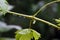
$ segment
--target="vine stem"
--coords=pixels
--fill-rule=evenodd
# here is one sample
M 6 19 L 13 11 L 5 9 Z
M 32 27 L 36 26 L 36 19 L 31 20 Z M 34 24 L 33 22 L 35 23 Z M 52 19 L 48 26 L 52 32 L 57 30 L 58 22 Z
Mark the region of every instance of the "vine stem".
M 30 23 L 29 28 L 33 27 L 32 26 L 32 20 L 30 20 Z
M 57 1 L 53 1 L 46 4 L 37 11 L 33 16 L 39 15 L 37 14 L 40 12 L 49 5 L 57 2 L 60 2 L 59 0 L 55 0 Z
M 33 16 L 36 17 L 34 16 L 38 15 L 39 11 L 40 12 L 49 5 L 60 1 L 58 0 L 59 1 L 55 0 L 57 1 L 53 1 L 46 4 L 39 9 Z M 31 25 L 34 20 L 31 20 L 30 23 L 30 27 Z
M 58 27 L 58 26 L 54 24 L 44 20 L 33 16 L 29 15 L 22 14 L 14 12 L 8 11 L 7 10 L 8 13 L 17 15 L 29 18 L 40 21 L 41 22 L 45 23 L 54 27 L 60 29 L 60 27 Z

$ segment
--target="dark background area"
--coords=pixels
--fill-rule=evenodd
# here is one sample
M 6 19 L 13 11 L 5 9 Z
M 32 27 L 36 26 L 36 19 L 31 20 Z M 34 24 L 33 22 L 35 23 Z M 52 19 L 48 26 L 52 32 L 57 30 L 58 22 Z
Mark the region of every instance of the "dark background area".
M 33 15 L 37 10 L 38 12 L 39 7 L 40 8 L 45 4 L 49 2 L 53 1 L 55 0 L 7 0 L 9 4 L 14 6 L 14 7 L 11 11 L 19 13 L 27 14 L 28 15 Z M 53 39 L 57 40 L 60 40 L 60 30 L 57 30 L 57 28 L 54 28 L 49 25 L 46 24 L 38 21 L 36 23 L 32 25 L 32 29 L 34 29 L 40 33 L 41 33 L 42 37 L 42 38 L 38 40 L 55 40 Z M 59 18 L 60 18 L 60 3 L 58 2 L 59 3 L 55 3 L 46 7 L 45 9 L 40 12 L 41 13 L 36 16 L 39 18 L 41 18 L 52 23 L 56 24 L 57 23 L 53 20 Z M 7 13 L 6 15 L 2 15 L 0 19 L 2 21 L 6 22 L 7 24 L 11 24 L 18 25 L 22 26 L 23 29 L 26 28 L 30 27 L 29 26 L 30 19 L 28 18 L 23 17 L 15 15 L 12 15 Z M 13 33 L 17 30 L 13 29 L 7 32 L 2 33 L 2 37 L 10 37 L 14 38 L 15 34 Z M 32 5 L 33 5 L 33 6 L 32 7 Z M 35 7 L 36 7 L 36 8 L 35 9 Z M 4 19 L 4 20 L 3 21 L 3 19 Z M 6 35 L 3 35 L 4 34 Z

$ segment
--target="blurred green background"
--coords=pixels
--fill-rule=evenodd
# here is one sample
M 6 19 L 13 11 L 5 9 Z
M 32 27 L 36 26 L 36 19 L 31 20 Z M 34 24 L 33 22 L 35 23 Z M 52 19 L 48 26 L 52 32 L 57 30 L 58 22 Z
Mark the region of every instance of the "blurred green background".
M 53 1 L 55 0 L 7 0 L 9 4 L 14 6 L 14 7 L 11 11 L 19 13 L 27 14 L 28 15 L 33 15 L 37 10 L 38 12 L 38 8 L 39 9 L 44 5 L 49 2 Z M 32 29 L 33 29 L 39 32 L 40 34 L 41 32 L 42 38 L 38 40 L 60 40 L 60 30 L 58 30 L 55 28 L 51 27 L 51 26 L 41 22 L 37 21 L 36 23 L 32 25 Z M 41 18 L 52 23 L 56 24 L 55 20 L 54 19 L 60 18 L 60 2 L 56 3 L 55 3 L 46 7 L 45 9 L 40 12 L 41 13 L 36 16 L 39 18 Z M 0 21 L 6 22 L 8 26 L 9 25 L 18 25 L 22 27 L 24 30 L 24 28 L 28 28 L 29 27 L 29 23 L 31 19 L 19 16 L 6 13 L 8 14 L 0 16 Z M 0 33 L 2 35 L 0 37 L 3 37 L 14 38 L 15 34 L 13 33 L 17 30 L 13 29 L 7 32 L 4 32 Z M 12 32 L 12 30 L 13 30 L 13 31 Z M 6 34 L 6 35 L 5 36 L 5 34 Z

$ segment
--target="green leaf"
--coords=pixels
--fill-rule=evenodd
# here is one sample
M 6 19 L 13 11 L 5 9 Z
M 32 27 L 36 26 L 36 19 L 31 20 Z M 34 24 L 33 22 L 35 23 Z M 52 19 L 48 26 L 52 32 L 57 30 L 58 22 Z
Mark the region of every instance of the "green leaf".
M 15 35 L 16 40 L 30 40 L 34 38 L 36 39 L 34 40 L 38 40 L 41 35 L 39 33 L 32 29 L 24 29 L 16 32 L 16 37 Z
M 15 32 L 17 33 L 16 36 L 16 40 L 30 40 L 34 37 L 32 37 L 32 33 L 30 29 L 25 29 L 21 30 L 19 33 L 19 31 Z M 19 35 L 20 35 L 20 36 L 19 37 Z
M 60 19 L 56 19 L 54 20 L 58 23 L 60 23 Z
M 7 12 L 8 8 L 8 2 L 5 0 L 0 0 L 0 15 L 5 14 Z
M 22 36 L 20 34 L 16 34 L 16 37 L 15 35 L 16 40 L 20 40 L 18 39 Z
M 33 38 L 34 36 L 35 40 L 39 40 L 37 39 L 41 38 L 41 34 L 35 31 L 35 30 L 31 30 L 33 31 Z
M 59 19 L 55 19 L 55 21 L 56 21 L 58 26 L 60 26 L 60 17 Z
M 19 39 L 20 40 L 30 40 L 32 39 L 28 37 L 30 36 L 25 35 L 22 35 Z

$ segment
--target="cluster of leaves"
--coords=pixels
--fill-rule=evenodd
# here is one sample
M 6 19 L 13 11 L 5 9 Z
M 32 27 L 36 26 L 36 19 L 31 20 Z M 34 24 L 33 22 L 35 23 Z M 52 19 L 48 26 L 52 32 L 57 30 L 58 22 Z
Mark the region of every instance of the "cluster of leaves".
M 0 15 L 5 14 L 7 12 L 8 8 L 8 2 L 5 0 L 0 0 Z
M 58 26 L 60 26 L 60 17 L 59 19 L 55 19 L 55 21 L 56 21 Z
M 32 29 L 24 29 L 16 32 L 16 37 L 15 35 L 16 39 L 17 40 L 30 40 L 34 38 L 35 40 L 39 40 L 37 39 L 41 38 L 41 34 Z

